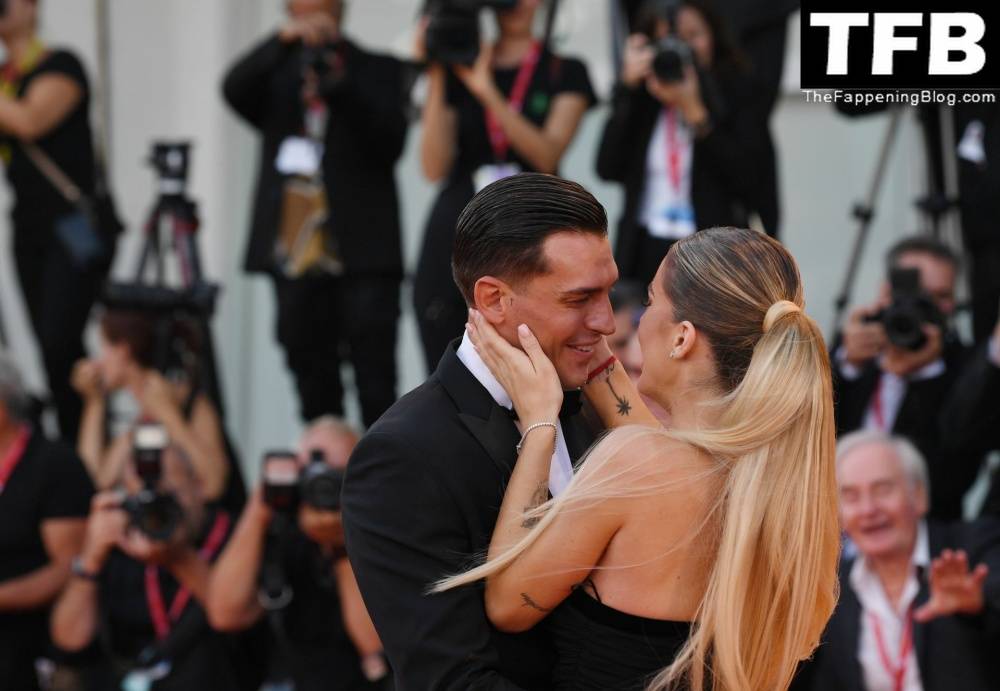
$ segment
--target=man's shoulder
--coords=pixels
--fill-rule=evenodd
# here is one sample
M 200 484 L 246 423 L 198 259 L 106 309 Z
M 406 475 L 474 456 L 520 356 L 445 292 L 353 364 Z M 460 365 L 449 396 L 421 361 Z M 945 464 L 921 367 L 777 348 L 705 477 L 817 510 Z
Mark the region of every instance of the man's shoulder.
M 457 407 L 439 380 L 433 376 L 422 384 L 402 397 L 387 410 L 362 438 L 352 458 L 352 465 L 356 458 L 362 462 L 369 457 L 386 455 L 409 458 L 422 463 L 431 463 L 436 459 L 443 457 L 445 451 L 453 447 L 464 435 Z

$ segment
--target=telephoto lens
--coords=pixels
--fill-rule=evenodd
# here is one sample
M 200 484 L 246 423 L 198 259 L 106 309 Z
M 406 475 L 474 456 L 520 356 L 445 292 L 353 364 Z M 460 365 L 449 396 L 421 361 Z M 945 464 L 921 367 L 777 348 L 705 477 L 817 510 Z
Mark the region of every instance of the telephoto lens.
M 131 524 L 153 540 L 158 541 L 168 540 L 182 520 L 182 509 L 172 494 L 160 492 L 158 488 L 162 474 L 162 455 L 168 444 L 168 436 L 162 425 L 150 423 L 140 423 L 135 430 L 133 438 L 133 454 L 136 472 L 144 486 L 137 494 L 127 497 L 121 506 L 129 515 Z
M 324 454 L 321 450 L 313 450 L 310 454 L 310 460 L 307 466 L 302 470 L 299 486 L 299 491 L 302 502 L 314 508 L 329 511 L 340 511 L 340 497 L 344 476 L 342 471 L 331 467 L 327 464 Z
M 881 322 L 885 330 L 887 339 L 894 345 L 905 350 L 916 351 L 924 347 L 927 341 L 924 331 L 924 325 L 933 325 L 944 331 L 947 320 L 927 294 L 921 289 L 919 270 L 910 268 L 895 268 L 890 273 L 890 281 L 892 300 L 888 307 L 864 320 L 870 322 Z
M 498 11 L 510 10 L 516 8 L 518 0 L 428 0 L 425 10 L 428 20 L 425 36 L 425 44 L 428 60 L 448 64 L 458 64 L 473 65 L 478 55 L 480 47 L 479 12 L 484 9 L 492 8 Z
M 692 64 L 692 53 L 690 47 L 684 42 L 673 36 L 666 36 L 655 44 L 656 51 L 653 61 L 652 68 L 655 75 L 658 80 L 665 83 L 671 83 L 683 81 L 686 66 Z

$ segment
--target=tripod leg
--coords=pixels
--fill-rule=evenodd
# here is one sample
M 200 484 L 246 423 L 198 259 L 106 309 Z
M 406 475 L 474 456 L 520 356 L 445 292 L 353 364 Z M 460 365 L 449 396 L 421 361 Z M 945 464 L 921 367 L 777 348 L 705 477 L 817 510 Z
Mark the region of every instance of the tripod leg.
M 835 333 L 840 328 L 846 308 L 850 301 L 852 290 L 866 241 L 874 215 L 874 206 L 883 182 L 887 165 L 903 113 L 902 107 L 897 107 L 892 111 L 880 149 L 867 198 L 862 204 L 855 208 L 854 213 L 858 220 L 858 224 L 852 249 L 841 288 L 835 303 L 835 314 L 833 327 L 831 333 Z
M 7 350 L 9 346 L 5 328 L 5 323 L 3 317 L 2 304 L 0 304 L 0 350 Z

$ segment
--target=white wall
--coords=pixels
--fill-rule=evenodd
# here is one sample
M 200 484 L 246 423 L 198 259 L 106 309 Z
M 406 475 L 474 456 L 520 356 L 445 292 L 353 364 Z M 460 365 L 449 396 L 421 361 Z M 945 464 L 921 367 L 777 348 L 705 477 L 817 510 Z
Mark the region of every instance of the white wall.
M 201 245 L 207 275 L 225 285 L 215 329 L 229 415 L 229 426 L 251 470 L 263 449 L 290 443 L 298 432 L 291 383 L 272 337 L 273 303 L 267 280 L 247 277 L 240 271 L 257 153 L 253 134 L 229 113 L 218 94 L 221 75 L 236 55 L 276 25 L 281 13 L 279 0 L 108 0 L 111 14 L 113 159 L 113 183 L 131 232 L 121 246 L 115 273 L 124 278 L 133 270 L 138 246 L 138 228 L 153 198 L 153 175 L 143 162 L 153 138 L 189 138 L 195 142 L 190 194 L 200 202 L 202 220 Z M 884 125 L 883 116 L 848 122 L 827 106 L 807 104 L 794 89 L 783 98 L 773 124 L 780 152 L 787 243 L 802 263 L 810 312 L 827 328 L 854 231 L 849 208 L 866 192 Z M 907 117 L 894 153 L 855 295 L 860 299 L 874 293 L 883 249 L 918 223 L 910 202 L 921 193 L 922 158 L 912 117 Z M 607 6 L 604 0 L 565 0 L 567 15 L 558 25 L 564 51 L 588 60 L 596 84 L 603 92 L 613 79 L 608 61 Z M 367 46 L 406 53 L 418 0 L 353 0 L 348 19 L 349 31 Z M 94 76 L 96 47 L 92 0 L 44 0 L 44 35 L 53 42 L 71 46 L 83 56 Z M 412 268 L 433 190 L 420 176 L 416 159 L 419 125 L 413 125 L 398 175 L 401 187 L 406 258 Z M 34 387 L 42 381 L 12 278 L 9 231 L 5 216 L 0 221 L 0 299 L 17 358 L 24 364 Z M 599 107 L 586 118 L 562 171 L 592 189 L 616 220 L 621 204 L 620 190 L 595 179 L 592 157 L 606 112 Z M 400 343 L 401 391 L 407 390 L 424 378 L 411 309 L 406 309 Z

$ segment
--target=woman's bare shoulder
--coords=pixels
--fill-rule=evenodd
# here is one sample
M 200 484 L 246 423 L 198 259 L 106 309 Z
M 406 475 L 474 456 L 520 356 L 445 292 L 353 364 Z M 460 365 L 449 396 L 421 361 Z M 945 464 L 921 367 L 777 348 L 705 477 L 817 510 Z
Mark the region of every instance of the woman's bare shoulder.
M 665 482 L 678 475 L 689 475 L 695 468 L 704 466 L 704 459 L 701 452 L 685 442 L 674 438 L 666 429 L 635 425 L 615 428 L 602 437 L 585 456 L 579 471 L 583 478 L 613 485 L 633 485 L 637 482 L 644 484 L 654 481 Z

